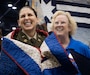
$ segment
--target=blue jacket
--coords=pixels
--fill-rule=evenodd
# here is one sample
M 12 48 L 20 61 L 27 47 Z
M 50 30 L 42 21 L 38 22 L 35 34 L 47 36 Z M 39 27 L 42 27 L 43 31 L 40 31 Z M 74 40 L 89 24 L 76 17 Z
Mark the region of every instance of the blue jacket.
M 77 69 L 79 73 L 76 75 L 82 75 L 83 74 L 84 75 L 90 75 L 89 68 L 90 70 L 89 66 L 90 68 L 90 63 L 89 65 L 90 61 L 90 50 L 89 46 L 88 46 L 80 41 L 76 40 L 71 37 L 70 38 L 70 42 L 67 48 L 66 49 L 69 55 L 71 53 L 75 62 L 73 62 Z M 71 50 L 75 53 L 73 55 L 72 52 L 69 51 Z M 81 74 L 81 73 L 82 73 L 82 74 Z

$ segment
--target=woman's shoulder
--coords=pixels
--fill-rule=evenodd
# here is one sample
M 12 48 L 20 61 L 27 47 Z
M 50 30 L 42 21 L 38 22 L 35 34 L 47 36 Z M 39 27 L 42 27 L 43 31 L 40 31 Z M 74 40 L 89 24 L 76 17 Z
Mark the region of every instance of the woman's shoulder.
M 77 47 L 85 49 L 89 49 L 89 46 L 85 43 L 79 40 L 73 39 L 73 42 L 76 46 Z
M 41 36 L 46 36 L 47 37 L 48 36 L 48 32 L 43 30 L 38 30 L 40 29 L 36 30 L 38 34 L 43 35 Z

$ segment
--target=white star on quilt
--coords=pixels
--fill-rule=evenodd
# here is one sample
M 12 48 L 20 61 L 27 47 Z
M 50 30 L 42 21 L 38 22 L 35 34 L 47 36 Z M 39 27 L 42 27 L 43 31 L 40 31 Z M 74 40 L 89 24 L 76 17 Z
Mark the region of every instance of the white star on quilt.
M 41 5 L 43 13 L 43 15 L 48 17 L 49 20 L 51 20 L 51 16 L 53 15 L 52 10 L 56 7 L 51 5 L 51 1 L 50 0 L 47 4 L 43 1 L 41 1 Z

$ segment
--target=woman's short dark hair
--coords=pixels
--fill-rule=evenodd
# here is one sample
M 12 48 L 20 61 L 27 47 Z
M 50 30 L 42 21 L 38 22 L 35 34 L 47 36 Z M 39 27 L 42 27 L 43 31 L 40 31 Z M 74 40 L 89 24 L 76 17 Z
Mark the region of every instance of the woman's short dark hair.
M 31 9 L 34 13 L 37 18 L 37 13 L 34 8 L 33 8 L 29 6 L 25 6 L 21 8 L 19 12 L 20 14 L 20 12 L 23 8 L 27 8 Z M 19 19 L 19 14 L 18 17 Z

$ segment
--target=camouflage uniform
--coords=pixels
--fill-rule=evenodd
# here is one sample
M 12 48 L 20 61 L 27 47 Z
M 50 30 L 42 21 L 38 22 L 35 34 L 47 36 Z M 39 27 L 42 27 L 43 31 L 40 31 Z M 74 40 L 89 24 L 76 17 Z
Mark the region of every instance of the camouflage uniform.
M 39 48 L 43 41 L 47 36 L 47 32 L 41 30 L 37 30 L 36 40 L 35 38 L 33 38 L 29 39 L 20 29 L 16 34 L 16 31 L 13 37 L 15 39 L 24 43 L 34 46 Z

